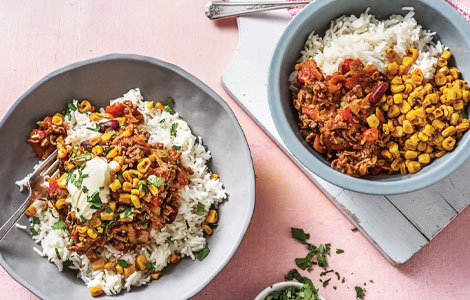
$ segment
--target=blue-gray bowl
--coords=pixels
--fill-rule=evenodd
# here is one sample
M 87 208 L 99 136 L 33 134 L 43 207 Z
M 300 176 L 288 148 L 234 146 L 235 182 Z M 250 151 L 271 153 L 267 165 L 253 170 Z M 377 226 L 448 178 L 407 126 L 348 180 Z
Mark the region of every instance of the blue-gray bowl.
M 297 112 L 292 104 L 288 80 L 307 38 L 311 31 L 323 34 L 328 27 L 331 21 L 343 15 L 360 14 L 370 7 L 370 13 L 383 20 L 394 14 L 407 14 L 401 8 L 411 6 L 415 7 L 415 18 L 424 28 L 429 29 L 437 33 L 436 38 L 449 47 L 454 56 L 456 64 L 464 78 L 470 76 L 470 62 L 468 58 L 470 50 L 470 26 L 466 21 L 457 11 L 444 1 L 430 1 L 418 0 L 414 1 L 400 0 L 391 1 L 385 0 L 315 0 L 304 8 L 288 25 L 281 37 L 275 49 L 272 59 L 268 76 L 268 96 L 271 113 L 277 129 L 288 148 L 299 161 L 315 174 L 331 183 L 353 191 L 369 194 L 397 194 L 409 192 L 424 188 L 446 177 L 459 167 L 470 155 L 470 133 L 465 134 L 459 142 L 455 150 L 434 161 L 416 174 L 404 176 L 398 174 L 394 175 L 382 175 L 373 177 L 355 178 L 344 174 L 330 167 L 330 163 L 320 154 L 314 151 L 300 136 L 297 123 Z
M 208 239 L 210 254 L 202 261 L 184 259 L 176 265 L 166 267 L 162 278 L 143 287 L 133 287 L 130 293 L 124 292 L 119 295 L 119 299 L 187 299 L 193 296 L 211 281 L 224 267 L 235 253 L 249 225 L 255 205 L 255 182 L 253 166 L 249 148 L 242 130 L 235 116 L 225 101 L 198 79 L 176 66 L 153 58 L 136 55 L 113 54 L 73 64 L 51 73 L 37 83 L 20 97 L 0 123 L 0 154 L 3 159 L 0 171 L 3 187 L 0 216 L 0 224 L 4 223 L 26 198 L 26 193 L 20 193 L 14 182 L 31 172 L 33 165 L 38 161 L 26 140 L 29 132 L 37 121 L 54 112 L 62 110 L 71 99 L 89 99 L 98 107 L 102 107 L 132 88 L 138 87 L 146 99 L 164 99 L 170 95 L 176 100 L 175 109 L 188 123 L 194 135 L 201 136 L 211 152 L 212 156 L 209 167 L 219 174 L 228 194 L 228 199 L 220 206 L 218 227 Z M 59 272 L 55 265 L 33 252 L 34 243 L 29 232 L 13 228 L 0 243 L 0 263 L 12 277 L 42 299 L 65 299 L 72 300 L 93 299 L 85 283 L 70 270 Z M 28 219 L 24 215 L 18 223 L 27 224 Z

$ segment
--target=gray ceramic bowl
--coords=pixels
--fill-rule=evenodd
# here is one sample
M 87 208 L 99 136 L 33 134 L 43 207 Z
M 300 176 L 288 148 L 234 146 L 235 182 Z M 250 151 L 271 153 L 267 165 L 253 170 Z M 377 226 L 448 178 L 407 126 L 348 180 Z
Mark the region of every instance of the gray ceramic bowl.
M 343 174 L 329 167 L 330 163 L 322 156 L 305 143 L 298 133 L 297 114 L 292 104 L 288 84 L 288 78 L 294 67 L 309 33 L 313 30 L 321 34 L 329 27 L 330 21 L 343 15 L 360 14 L 370 7 L 370 13 L 382 19 L 386 19 L 392 14 L 404 14 L 401 8 L 405 6 L 414 6 L 416 14 L 415 18 L 424 27 L 437 33 L 436 38 L 449 47 L 454 56 L 456 64 L 465 78 L 470 78 L 470 59 L 468 59 L 470 50 L 470 26 L 466 21 L 457 11 L 444 1 L 431 0 L 427 1 L 421 0 L 412 1 L 404 0 L 315 0 L 301 11 L 289 24 L 282 35 L 273 55 L 269 72 L 268 85 L 268 96 L 271 113 L 277 129 L 288 148 L 299 161 L 317 175 L 334 184 L 350 190 L 368 194 L 398 194 L 418 190 L 428 186 L 444 178 L 458 168 L 470 155 L 470 133 L 465 134 L 454 151 L 436 160 L 416 174 L 407 176 L 395 175 L 391 176 L 387 175 L 365 178 L 354 178 Z
M 222 99 L 203 83 L 178 67 L 152 58 L 135 55 L 122 55 L 114 54 L 74 64 L 49 74 L 21 96 L 0 123 L 0 146 L 2 189 L 0 220 L 2 224 L 25 199 L 25 193 L 20 193 L 14 182 L 29 173 L 37 160 L 26 141 L 29 130 L 36 121 L 51 113 L 62 110 L 67 102 L 73 99 L 90 99 L 98 107 L 109 104 L 109 100 L 120 96 L 131 88 L 139 87 L 146 99 L 164 99 L 171 95 L 176 101 L 175 108 L 187 121 L 195 135 L 200 135 L 212 153 L 211 169 L 219 174 L 229 195 L 227 200 L 220 208 L 220 220 L 214 234 L 207 240 L 211 252 L 202 262 L 184 259 L 177 265 L 168 267 L 161 279 L 141 288 L 135 288 L 129 293 L 123 292 L 119 299 L 186 299 L 194 295 L 210 282 L 223 268 L 235 253 L 250 223 L 255 203 L 255 187 L 254 172 L 250 152 L 244 135 L 235 116 L 229 107 Z M 14 227 L 0 244 L 0 262 L 10 275 L 35 294 L 44 299 L 91 299 L 90 294 L 84 283 L 71 271 L 59 272 L 55 266 L 37 255 L 32 248 L 34 244 L 29 234 Z M 27 218 L 23 217 L 19 223 L 27 224 Z

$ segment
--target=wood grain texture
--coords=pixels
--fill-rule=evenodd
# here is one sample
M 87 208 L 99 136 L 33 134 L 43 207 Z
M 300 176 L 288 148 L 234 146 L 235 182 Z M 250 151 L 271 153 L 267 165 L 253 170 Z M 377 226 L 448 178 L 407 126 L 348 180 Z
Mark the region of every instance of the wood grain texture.
M 0 2 L 0 36 L 2 40 L 0 67 L 0 117 L 2 117 L 17 98 L 28 88 L 47 73 L 73 62 L 113 52 L 135 53 L 153 56 L 179 65 L 205 82 L 224 98 L 235 112 L 245 132 L 252 151 L 257 177 L 256 208 L 251 225 L 238 251 L 224 270 L 194 299 L 198 300 L 253 299 L 258 292 L 274 282 L 283 280 L 284 274 L 294 266 L 293 259 L 306 254 L 303 247 L 289 237 L 289 226 L 302 227 L 312 234 L 311 243 L 332 243 L 334 248 L 344 248 L 345 254 L 331 256 L 330 265 L 348 278 L 346 284 L 339 284 L 333 280 L 327 288 L 319 290 L 328 299 L 355 299 L 354 286 L 374 279 L 374 284 L 367 283 L 368 299 L 451 299 L 464 300 L 470 297 L 468 281 L 470 274 L 470 242 L 469 236 L 470 210 L 466 210 L 427 246 L 405 265 L 398 268 L 392 267 L 361 234 L 351 232 L 352 225 L 270 139 L 261 130 L 224 91 L 220 83 L 220 74 L 230 62 L 237 47 L 238 35 L 235 20 L 211 22 L 204 17 L 202 10 L 206 0 L 77 1 L 45 0 L 41 1 L 5 0 Z M 37 299 L 0 268 L 0 299 L 13 300 Z M 315 270 L 310 276 L 318 287 L 319 270 Z M 338 286 L 338 290 L 332 290 L 333 283 Z

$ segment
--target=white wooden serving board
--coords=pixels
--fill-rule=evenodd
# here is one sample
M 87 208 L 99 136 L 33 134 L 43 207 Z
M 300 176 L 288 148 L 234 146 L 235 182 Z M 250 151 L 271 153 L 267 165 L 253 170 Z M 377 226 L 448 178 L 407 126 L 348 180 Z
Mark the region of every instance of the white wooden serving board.
M 257 123 L 324 193 L 349 220 L 359 229 L 380 252 L 394 265 L 403 264 L 428 243 L 470 203 L 470 186 L 465 179 L 470 177 L 470 161 L 466 163 L 450 176 L 428 188 L 416 192 L 398 195 L 372 196 L 349 191 L 333 185 L 316 176 L 295 159 L 285 146 L 276 129 L 270 114 L 267 97 L 267 73 L 272 53 L 281 34 L 291 18 L 287 11 L 276 11 L 238 18 L 239 40 L 238 50 L 233 60 L 222 75 L 222 81 L 226 89 L 232 96 Z

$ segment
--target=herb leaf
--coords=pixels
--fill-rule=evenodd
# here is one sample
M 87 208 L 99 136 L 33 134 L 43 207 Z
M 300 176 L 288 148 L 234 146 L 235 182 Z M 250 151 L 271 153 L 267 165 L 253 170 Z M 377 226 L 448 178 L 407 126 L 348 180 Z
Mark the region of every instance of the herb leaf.
M 174 136 L 175 137 L 177 132 L 178 124 L 179 123 L 173 123 L 170 131 L 171 136 Z
M 340 254 L 344 253 L 344 250 L 342 249 L 336 249 L 336 254 Z
M 303 243 L 310 238 L 310 234 L 306 233 L 305 233 L 303 229 L 295 228 L 291 228 L 291 230 L 292 238 L 293 238 Z
M 85 128 L 87 129 L 95 132 L 99 132 L 100 131 L 100 127 L 98 123 L 95 123 L 95 128 L 87 127 Z
M 196 210 L 196 215 L 200 216 L 204 215 L 205 206 L 202 203 L 198 202 L 197 211 Z
M 206 246 L 204 249 L 197 254 L 197 259 L 200 261 L 204 260 L 210 252 L 210 249 Z
M 59 252 L 57 248 L 55 248 L 55 252 L 58 259 L 61 260 L 62 259 Z
M 99 195 L 99 192 L 97 191 L 95 191 L 92 195 L 87 197 L 87 201 L 91 203 L 92 203 L 91 209 L 98 209 L 102 208 L 103 204 Z
M 64 228 L 65 227 L 65 223 L 61 218 L 59 221 L 52 225 L 52 229 L 59 230 Z
M 40 220 L 37 216 L 33 216 L 32 224 L 40 224 Z
M 154 173 L 147 178 L 147 182 L 150 184 L 151 184 L 158 188 L 164 183 L 164 179 L 156 176 Z
M 176 150 L 180 150 L 181 148 L 181 146 L 173 145 L 170 147 Z
M 35 236 L 39 234 L 33 227 L 30 227 L 30 229 L 32 236 Z
M 117 260 L 117 264 L 122 267 L 126 268 L 130 266 L 129 265 L 125 260 Z
M 365 291 L 362 287 L 358 286 L 355 286 L 356 296 L 357 299 L 363 299 L 365 295 Z

